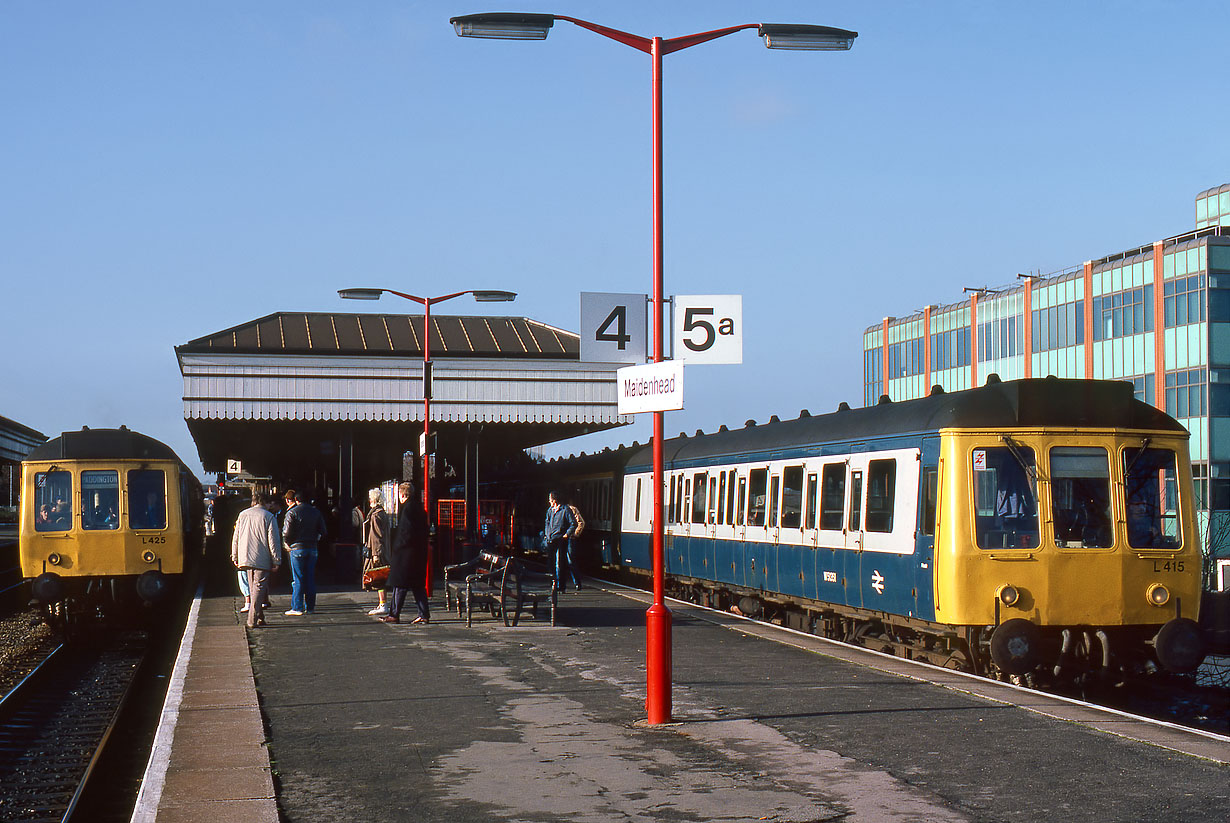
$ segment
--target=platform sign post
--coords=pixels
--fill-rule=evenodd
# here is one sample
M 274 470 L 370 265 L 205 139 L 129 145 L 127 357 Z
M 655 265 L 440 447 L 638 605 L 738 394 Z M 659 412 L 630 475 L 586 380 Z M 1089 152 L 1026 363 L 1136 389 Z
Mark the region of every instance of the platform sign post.
M 673 348 L 674 357 L 690 364 L 741 364 L 743 360 L 742 351 L 742 295 L 680 295 L 675 297 Z
M 581 292 L 580 297 L 580 347 L 579 358 L 581 362 L 630 363 L 643 364 L 647 357 L 648 326 L 646 313 L 649 297 L 645 294 Z

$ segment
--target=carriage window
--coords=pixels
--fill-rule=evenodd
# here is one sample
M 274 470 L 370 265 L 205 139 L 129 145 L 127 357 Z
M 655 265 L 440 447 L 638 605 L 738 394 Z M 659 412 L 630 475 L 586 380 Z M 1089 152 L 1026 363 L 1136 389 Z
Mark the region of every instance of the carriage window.
M 34 498 L 36 531 L 68 531 L 71 526 L 72 474 L 67 471 L 52 471 L 35 473 L 35 493 Z
M 130 470 L 127 474 L 128 510 L 129 526 L 134 529 L 165 529 L 167 524 L 166 506 L 165 475 L 162 470 Z
M 814 473 L 809 473 L 807 479 L 806 508 L 806 529 L 815 529 L 817 524 L 818 482 L 818 476 Z
M 803 466 L 794 466 L 785 468 L 783 474 L 782 507 L 781 523 L 783 528 L 801 528 L 802 519 L 803 481 Z
M 696 473 L 692 485 L 693 493 L 691 517 L 691 522 L 695 524 L 701 524 L 705 522 L 705 511 L 707 482 L 705 473 Z
M 863 475 L 862 471 L 852 471 L 850 484 L 851 490 L 849 519 L 849 529 L 853 531 L 861 530 L 862 495 Z
M 638 477 L 636 487 L 635 502 L 634 521 L 639 522 L 641 517 L 641 506 L 642 484 L 642 480 Z
M 766 509 L 767 469 L 754 469 L 750 471 L 748 526 L 765 526 Z
M 114 470 L 90 470 L 81 472 L 82 501 L 81 514 L 82 528 L 88 530 L 118 530 L 119 488 L 118 472 Z
M 890 533 L 893 529 L 893 517 L 895 490 L 895 460 L 873 460 L 869 463 L 867 480 L 868 490 L 866 525 L 868 531 Z
M 709 480 L 708 501 L 708 515 L 707 522 L 711 524 L 716 522 L 716 514 L 715 509 L 717 501 L 717 481 L 716 477 L 710 476 Z
M 1113 530 L 1111 525 L 1109 467 L 1107 451 L 1103 448 L 1073 447 L 1057 447 L 1050 450 L 1052 502 L 1056 543 L 1060 546 L 1070 548 L 1107 548 L 1113 544 Z
M 728 524 L 733 524 L 735 520 L 735 495 L 736 473 L 733 469 L 728 472 L 728 492 L 726 500 L 726 517 L 725 522 Z M 742 508 L 742 501 L 739 505 L 740 511 Z
M 822 472 L 822 490 L 820 516 L 820 529 L 825 530 L 841 530 L 845 503 L 845 490 L 846 468 L 844 462 L 824 465 Z
M 677 477 L 671 477 L 669 487 L 669 496 L 667 510 L 667 521 L 675 524 L 676 520 L 675 508 L 677 496 Z
M 769 527 L 777 527 L 779 522 L 778 511 L 780 480 L 780 476 L 774 475 L 770 481 L 770 491 L 768 508 L 769 522 Z
M 726 524 L 725 514 L 727 495 L 727 474 L 724 472 L 719 475 L 720 479 L 717 509 L 717 520 L 718 524 Z
M 1151 448 L 1125 448 L 1123 454 L 1125 471 L 1128 541 L 1133 548 L 1178 548 L 1182 543 L 1178 517 L 1178 484 L 1175 453 L 1171 450 Z
M 974 449 L 972 455 L 975 501 L 975 535 L 979 548 L 1033 548 L 1039 546 L 1039 536 L 1035 484 L 1031 473 L 1036 465 L 1033 448 L 1017 445 L 1011 448 L 1005 446 Z
M 923 514 L 922 531 L 924 535 L 934 535 L 936 524 L 938 479 L 938 470 L 934 468 L 929 468 L 924 471 L 923 495 Z
M 736 512 L 736 525 L 743 526 L 745 521 L 746 501 L 746 487 L 747 483 L 745 477 L 739 477 L 738 482 L 738 498 Z

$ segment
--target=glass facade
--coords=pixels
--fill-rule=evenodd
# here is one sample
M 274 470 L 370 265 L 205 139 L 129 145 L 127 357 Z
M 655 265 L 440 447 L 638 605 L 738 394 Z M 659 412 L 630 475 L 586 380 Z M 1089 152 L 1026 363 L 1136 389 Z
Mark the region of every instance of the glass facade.
M 1204 510 L 1230 513 L 1230 183 L 1201 193 L 1196 200 L 1196 230 L 1045 276 L 1034 276 L 1005 288 L 984 290 L 959 303 L 876 325 L 864 333 L 865 402 L 872 405 L 884 393 L 895 401 L 925 396 L 936 383 L 950 392 L 984 384 L 992 372 L 1004 380 L 1050 376 L 1131 381 L 1136 398 L 1164 409 L 1192 431 L 1191 458 L 1198 499 Z M 1073 501 L 1101 476 L 1103 458 L 1094 474 L 1089 456 L 1071 456 Z M 1147 516 L 1164 524 L 1164 510 L 1150 498 Z M 1066 500 L 1073 518 L 1093 516 Z M 1070 540 L 1098 541 L 1095 528 Z M 883 375 L 883 345 L 888 345 L 888 373 Z

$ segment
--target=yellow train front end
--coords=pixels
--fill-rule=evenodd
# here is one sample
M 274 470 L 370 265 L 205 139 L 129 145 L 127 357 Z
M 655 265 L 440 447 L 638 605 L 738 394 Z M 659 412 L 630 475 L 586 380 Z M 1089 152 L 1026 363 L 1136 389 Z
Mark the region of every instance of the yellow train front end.
M 184 496 L 180 465 L 173 460 L 57 459 L 23 462 L 19 547 L 23 576 L 32 579 L 33 598 L 48 607 L 63 603 L 99 610 L 142 603 L 156 604 L 167 600 L 173 580 L 183 574 L 185 562 Z
M 1024 428 L 1015 430 L 945 430 L 941 432 L 940 507 L 934 564 L 936 622 L 966 627 L 971 640 L 1005 675 L 1040 673 L 1059 678 L 1091 672 L 1146 670 L 1155 663 L 1175 672 L 1192 671 L 1204 660 L 1197 619 L 1201 596 L 1201 559 L 1186 432 L 1087 428 Z

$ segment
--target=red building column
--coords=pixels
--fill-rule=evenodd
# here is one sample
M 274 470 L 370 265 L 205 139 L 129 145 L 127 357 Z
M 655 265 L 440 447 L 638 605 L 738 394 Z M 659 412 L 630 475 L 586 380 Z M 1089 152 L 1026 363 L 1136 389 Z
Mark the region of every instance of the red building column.
M 978 293 L 972 293 L 970 299 L 971 353 L 970 351 L 971 361 L 971 388 L 978 387 L 978 330 L 977 311 Z
M 1153 244 L 1153 283 L 1155 355 L 1155 390 L 1154 405 L 1160 409 L 1165 409 L 1165 348 L 1164 281 L 1164 242 L 1158 241 Z
M 889 376 L 888 370 L 889 364 L 888 340 L 889 330 L 889 323 L 894 318 L 885 317 L 882 326 L 882 377 L 883 389 L 882 394 L 886 395 L 889 394 L 888 384 Z M 875 401 L 878 402 L 878 397 Z
M 1091 261 L 1085 261 L 1084 266 L 1084 295 L 1083 306 L 1085 330 L 1084 350 L 1085 370 L 1084 379 L 1092 379 L 1093 373 L 1094 350 L 1093 345 L 1094 340 L 1093 325 L 1093 284 L 1092 269 L 1093 265 Z
M 927 306 L 924 310 L 924 368 L 925 376 L 924 395 L 929 394 L 932 383 L 931 375 L 932 371 L 931 315 L 932 306 Z
M 1027 379 L 1032 376 L 1032 301 L 1033 277 L 1025 279 L 1025 288 L 1023 294 L 1023 328 L 1024 362 L 1023 377 Z

